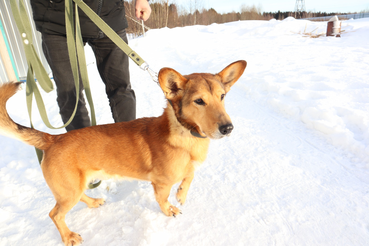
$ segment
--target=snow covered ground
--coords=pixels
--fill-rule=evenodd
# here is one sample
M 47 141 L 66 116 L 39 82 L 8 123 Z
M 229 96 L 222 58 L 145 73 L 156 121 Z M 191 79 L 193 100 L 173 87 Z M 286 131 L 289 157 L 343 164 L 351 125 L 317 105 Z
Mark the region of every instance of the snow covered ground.
M 198 72 L 218 72 L 233 61 L 243 59 L 249 62 L 244 74 L 226 97 L 226 107 L 235 127 L 231 137 L 212 142 L 206 162 L 197 171 L 185 205 L 181 207 L 183 214 L 175 218 L 168 218 L 161 212 L 149 182 L 105 180 L 98 189 L 86 191 L 90 196 L 106 198 L 106 204 L 98 209 L 90 209 L 81 202 L 68 213 L 66 221 L 70 229 L 81 234 L 85 241 L 84 245 L 177 245 L 181 246 L 204 245 L 342 245 L 369 246 L 369 19 L 342 21 L 342 38 L 322 37 L 315 39 L 302 36 L 302 32 L 317 29 L 317 33 L 326 31 L 326 22 L 313 22 L 289 18 L 283 21 L 243 21 L 219 25 L 199 26 L 149 31 L 146 37 L 131 40 L 129 45 L 157 71 L 162 67 L 171 67 L 183 74 Z M 54 199 L 44 180 L 33 149 L 18 141 L 0 136 L 0 245 L 62 245 L 58 231 L 47 215 L 54 205 Z M 161 115 L 165 103 L 162 91 L 146 74 L 131 63 L 131 76 L 138 100 L 138 117 Z M 89 65 L 89 72 L 99 125 L 112 122 L 109 106 L 89 47 L 86 47 Z M 8 102 L 8 109 L 14 120 L 27 125 L 28 121 L 23 90 Z M 52 123 L 61 125 L 54 92 L 44 96 Z M 54 133 L 64 132 L 47 130 L 35 112 L 35 128 Z M 169 199 L 175 204 L 175 186 Z

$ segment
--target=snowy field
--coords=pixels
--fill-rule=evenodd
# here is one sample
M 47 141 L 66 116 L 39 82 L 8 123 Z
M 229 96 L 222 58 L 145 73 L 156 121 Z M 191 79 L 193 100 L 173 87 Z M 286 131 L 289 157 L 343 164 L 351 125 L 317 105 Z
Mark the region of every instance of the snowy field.
M 173 245 L 184 246 L 203 245 L 207 246 L 220 245 L 286 245 L 363 246 L 369 244 L 369 19 L 342 21 L 342 38 L 327 37 L 313 38 L 304 37 L 301 32 L 314 30 L 318 33 L 326 31 L 326 22 L 313 22 L 289 18 L 283 21 L 243 21 L 219 25 L 199 26 L 149 31 L 146 37 L 131 40 L 129 45 L 157 71 L 162 67 L 171 67 L 183 74 L 198 72 L 216 73 L 232 62 L 243 59 L 249 62 L 245 72 L 226 97 L 226 107 L 235 127 L 231 137 L 211 142 L 207 160 L 197 171 L 185 205 L 181 207 L 183 214 L 175 218 L 165 217 L 155 199 L 150 182 L 105 180 L 98 189 L 86 191 L 89 196 L 106 198 L 106 204 L 98 209 L 90 209 L 81 202 L 67 214 L 66 221 L 70 229 L 81 234 L 85 241 L 84 245 L 134 246 Z M 43 178 L 33 148 L 15 140 L 0 136 L 0 246 L 62 245 L 59 233 L 48 215 L 55 204 L 54 199 Z M 142 71 L 131 63 L 131 78 L 138 102 L 138 117 L 157 116 L 162 113 L 165 102 L 161 89 Z M 110 123 L 112 119 L 102 83 L 99 78 L 90 48 L 86 46 L 89 72 L 99 124 Z M 15 121 L 28 125 L 24 90 L 9 100 L 8 110 Z M 54 92 L 44 96 L 52 123 L 61 125 Z M 47 130 L 35 112 L 34 121 L 36 128 L 52 133 L 64 132 Z M 169 201 L 175 204 L 175 186 Z

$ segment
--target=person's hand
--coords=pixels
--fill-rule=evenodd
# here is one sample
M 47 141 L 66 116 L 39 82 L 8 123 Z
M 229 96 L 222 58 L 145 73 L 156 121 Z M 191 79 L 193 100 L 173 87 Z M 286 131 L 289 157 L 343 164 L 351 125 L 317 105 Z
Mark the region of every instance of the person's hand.
M 151 8 L 147 0 L 136 0 L 135 9 L 135 14 L 138 19 L 145 21 L 150 17 L 151 12 Z

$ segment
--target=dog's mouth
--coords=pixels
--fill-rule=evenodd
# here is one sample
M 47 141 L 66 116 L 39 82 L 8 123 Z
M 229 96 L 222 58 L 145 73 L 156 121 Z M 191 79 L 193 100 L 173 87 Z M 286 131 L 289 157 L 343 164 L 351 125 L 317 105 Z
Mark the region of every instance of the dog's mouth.
M 195 129 L 191 129 L 190 131 L 192 135 L 198 138 L 207 138 L 207 135 L 202 131 L 200 129 L 194 128 Z M 200 132 L 203 134 L 198 133 Z
M 206 134 L 205 136 L 204 136 L 195 131 L 190 131 L 191 135 L 195 136 L 193 137 L 203 138 L 207 138 Z
M 229 137 L 230 136 L 232 132 L 234 127 L 233 127 L 232 123 L 227 123 L 229 124 L 222 125 L 218 127 L 215 131 L 211 132 L 207 132 L 202 130 L 200 126 L 197 125 L 192 127 L 190 130 L 191 134 L 196 137 L 201 138 L 206 138 L 208 137 L 215 140 L 217 139 L 221 139 L 225 137 Z
M 231 134 L 232 133 L 225 134 L 225 135 L 221 133 L 218 131 L 215 132 L 215 133 L 211 135 L 211 138 L 214 139 L 221 139 L 225 137 L 229 137 Z

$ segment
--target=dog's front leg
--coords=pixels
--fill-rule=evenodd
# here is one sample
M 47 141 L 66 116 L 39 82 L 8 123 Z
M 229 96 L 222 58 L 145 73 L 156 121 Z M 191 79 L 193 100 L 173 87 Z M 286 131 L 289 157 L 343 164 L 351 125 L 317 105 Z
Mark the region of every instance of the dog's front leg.
M 194 170 L 192 167 L 191 170 L 189 170 L 186 176 L 182 181 L 182 182 L 178 188 L 176 196 L 178 202 L 182 205 L 185 203 L 188 191 L 191 183 L 194 177 Z
M 152 183 L 154 190 L 157 202 L 159 203 L 161 209 L 165 215 L 170 216 L 175 216 L 182 212 L 176 207 L 169 203 L 168 199 L 172 185 L 153 183 Z

